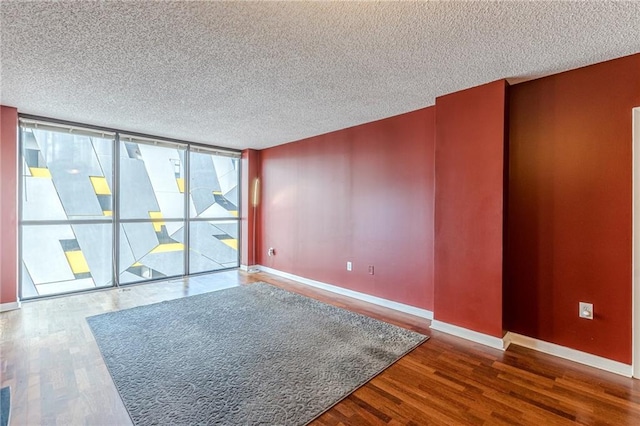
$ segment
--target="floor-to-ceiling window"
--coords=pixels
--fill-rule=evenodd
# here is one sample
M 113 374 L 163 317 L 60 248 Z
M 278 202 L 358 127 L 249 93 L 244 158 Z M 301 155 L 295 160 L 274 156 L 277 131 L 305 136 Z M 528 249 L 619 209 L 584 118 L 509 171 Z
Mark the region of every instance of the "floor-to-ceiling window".
M 120 225 L 119 230 L 119 283 L 126 283 L 165 277 L 185 275 L 185 191 L 184 178 L 186 145 L 150 141 L 121 135 L 119 144 L 118 217 Z
M 192 147 L 189 154 L 189 216 L 190 220 L 189 247 L 189 272 L 195 273 L 238 266 L 238 252 L 239 230 L 238 222 L 239 202 L 239 159 L 201 148 Z
M 83 129 L 60 128 L 42 123 L 22 122 L 21 130 L 21 297 L 28 298 L 113 285 L 112 249 L 113 231 L 112 169 L 115 134 L 93 132 Z
M 239 153 L 220 149 L 85 127 L 22 117 L 20 123 L 21 158 L 20 215 L 21 299 L 30 298 L 238 267 L 239 212 Z

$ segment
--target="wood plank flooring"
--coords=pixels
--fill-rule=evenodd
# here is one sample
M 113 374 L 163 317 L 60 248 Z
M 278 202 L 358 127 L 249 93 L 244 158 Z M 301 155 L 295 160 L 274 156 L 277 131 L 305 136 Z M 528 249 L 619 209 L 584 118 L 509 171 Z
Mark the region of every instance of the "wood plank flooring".
M 505 353 L 428 329 L 429 321 L 313 288 L 264 273 L 249 274 L 239 271 L 228 271 L 203 276 L 94 292 L 24 303 L 22 309 L 0 314 L 0 364 L 1 386 L 12 386 L 12 425 L 131 425 L 130 420 L 110 377 L 85 318 L 92 315 L 201 293 L 232 285 L 241 285 L 262 281 L 429 335 L 430 339 L 317 419 L 314 425 L 444 425 L 515 424 L 548 425 L 583 424 L 640 425 L 640 381 L 626 378 L 512 345 Z

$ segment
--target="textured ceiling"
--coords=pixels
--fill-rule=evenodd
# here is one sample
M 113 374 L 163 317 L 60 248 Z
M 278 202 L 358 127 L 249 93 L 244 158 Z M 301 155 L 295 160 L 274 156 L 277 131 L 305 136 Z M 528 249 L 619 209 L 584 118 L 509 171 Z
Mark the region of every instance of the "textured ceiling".
M 605 2 L 428 2 L 414 3 L 340 2 L 114 2 L 33 3 L 1 1 L 1 103 L 17 107 L 21 112 L 234 148 L 264 148 L 433 105 L 435 97 L 502 78 L 518 81 L 640 52 L 640 2 L 611 3 Z

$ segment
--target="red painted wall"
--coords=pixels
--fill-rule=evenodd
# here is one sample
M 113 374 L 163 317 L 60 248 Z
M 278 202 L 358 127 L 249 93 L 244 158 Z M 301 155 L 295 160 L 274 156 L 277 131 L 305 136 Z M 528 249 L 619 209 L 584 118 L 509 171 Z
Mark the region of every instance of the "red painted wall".
M 435 202 L 435 292 L 434 318 L 438 320 L 497 337 L 503 336 L 502 305 L 503 204 L 506 81 L 499 81 L 436 98 L 436 148 L 435 163 L 436 179 Z
M 260 264 L 308 278 L 425 309 L 433 309 L 434 122 L 435 110 L 431 107 L 398 116 L 267 149 L 262 151 L 262 212 L 259 260 Z M 270 246 L 276 249 L 276 255 L 268 258 L 267 251 Z M 346 271 L 346 261 L 353 261 L 353 272 Z M 368 275 L 368 265 L 374 265 L 374 275 Z
M 17 302 L 17 163 L 17 132 L 18 120 L 17 109 L 0 105 L 0 304 Z
M 630 364 L 632 335 L 631 265 L 632 230 L 632 107 L 640 106 L 640 54 L 627 57 L 515 85 L 510 90 L 510 166 L 508 220 L 507 283 L 505 290 L 505 315 L 509 330 L 536 338 Z M 595 320 L 578 319 L 579 301 L 594 303 Z
M 241 206 L 241 264 L 247 266 L 256 265 L 256 260 L 254 256 L 254 225 L 258 226 L 259 207 L 259 203 L 254 209 L 253 204 L 254 182 L 260 175 L 260 151 L 248 149 L 242 152 L 241 163 L 241 195 L 242 199 Z M 255 253 L 257 256 L 257 248 L 256 246 Z M 261 194 L 258 188 L 258 196 Z M 254 214 L 256 217 L 254 223 Z

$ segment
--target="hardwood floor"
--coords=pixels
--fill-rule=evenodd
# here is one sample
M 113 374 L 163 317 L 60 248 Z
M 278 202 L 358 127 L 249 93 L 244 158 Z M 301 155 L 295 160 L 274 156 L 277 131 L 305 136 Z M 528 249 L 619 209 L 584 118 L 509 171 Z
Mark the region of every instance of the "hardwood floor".
M 248 274 L 237 270 L 189 278 L 134 286 L 24 303 L 22 309 L 0 314 L 0 362 L 1 386 L 12 387 L 12 425 L 62 424 L 67 425 L 127 425 L 131 423 L 85 320 L 87 316 L 211 291 L 222 287 L 262 281 L 429 335 L 430 339 L 317 419 L 314 425 L 361 425 L 368 424 L 413 425 L 535 424 L 540 425 L 585 424 L 640 425 L 640 381 L 619 376 L 512 345 L 507 351 L 502 352 L 431 330 L 426 320 L 312 288 L 264 273 Z

